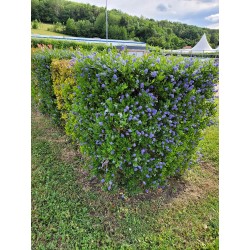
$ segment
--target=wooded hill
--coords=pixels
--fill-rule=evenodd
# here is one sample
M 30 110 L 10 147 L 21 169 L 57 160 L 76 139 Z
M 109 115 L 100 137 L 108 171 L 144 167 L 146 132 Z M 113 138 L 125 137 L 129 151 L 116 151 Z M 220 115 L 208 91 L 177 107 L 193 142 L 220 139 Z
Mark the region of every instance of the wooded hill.
M 142 17 L 132 16 L 115 9 L 108 10 L 109 36 L 110 39 L 119 39 L 141 41 L 148 43 L 149 45 L 158 46 L 167 49 L 178 49 L 187 45 L 194 46 L 200 39 L 205 32 L 209 42 L 214 49 L 219 45 L 219 31 L 211 29 L 198 27 L 177 22 L 171 22 L 166 20 L 158 21 Z M 63 0 L 31 0 L 31 17 L 32 21 L 37 20 L 46 23 L 53 23 L 54 25 L 53 31 L 62 33 L 67 35 L 94 38 L 93 37 L 105 38 L 106 23 L 105 22 L 105 8 L 92 5 Z

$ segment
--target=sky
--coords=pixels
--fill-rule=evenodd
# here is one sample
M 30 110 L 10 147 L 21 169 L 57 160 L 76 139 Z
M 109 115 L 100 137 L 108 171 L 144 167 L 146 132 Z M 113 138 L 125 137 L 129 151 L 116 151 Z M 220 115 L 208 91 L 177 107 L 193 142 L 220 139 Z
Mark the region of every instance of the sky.
M 139 16 L 143 16 L 147 18 L 151 18 L 157 20 L 165 20 L 184 23 L 191 25 L 195 25 L 201 27 L 205 27 L 213 29 L 219 29 L 219 0 L 129 0 L 108 0 L 108 10 L 117 9 L 129 14 Z M 105 7 L 106 5 L 106 0 L 72 0 L 76 2 L 87 3 L 93 5 Z

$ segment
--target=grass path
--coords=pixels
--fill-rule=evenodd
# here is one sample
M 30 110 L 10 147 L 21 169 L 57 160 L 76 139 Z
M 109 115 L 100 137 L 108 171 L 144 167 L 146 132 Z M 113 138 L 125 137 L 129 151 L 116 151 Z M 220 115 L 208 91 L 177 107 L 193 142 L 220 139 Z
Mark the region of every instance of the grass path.
M 53 125 L 49 119 L 32 108 L 32 249 L 71 249 L 160 249 L 165 250 L 178 249 L 218 249 L 218 125 L 209 128 L 204 135 L 205 139 L 202 143 L 204 158 L 201 165 L 188 172 L 182 179 L 170 183 L 166 189 L 133 196 L 122 200 L 119 195 L 107 193 L 101 190 L 100 185 L 94 180 L 89 180 L 88 173 L 81 168 L 84 162 L 76 148 L 69 142 L 63 131 Z

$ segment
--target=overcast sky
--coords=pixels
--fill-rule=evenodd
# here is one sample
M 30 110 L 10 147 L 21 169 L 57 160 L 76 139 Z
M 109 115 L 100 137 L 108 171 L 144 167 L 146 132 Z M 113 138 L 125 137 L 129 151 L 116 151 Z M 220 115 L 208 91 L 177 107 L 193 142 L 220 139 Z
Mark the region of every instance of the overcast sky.
M 156 20 L 163 20 L 176 21 L 201 27 L 215 28 L 218 29 L 219 27 L 219 0 L 108 0 L 108 9 L 117 9 L 122 11 L 131 15 L 142 16 L 149 18 L 152 18 Z M 106 0 L 72 0 L 78 2 L 87 3 L 98 6 L 106 7 Z

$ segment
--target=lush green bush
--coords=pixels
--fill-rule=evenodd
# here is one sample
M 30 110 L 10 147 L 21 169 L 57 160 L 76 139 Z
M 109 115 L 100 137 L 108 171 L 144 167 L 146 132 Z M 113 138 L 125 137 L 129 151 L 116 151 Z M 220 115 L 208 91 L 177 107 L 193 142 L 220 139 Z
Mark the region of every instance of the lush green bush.
M 75 49 L 81 49 L 89 51 L 93 49 L 97 50 L 95 51 L 101 51 L 106 50 L 111 47 L 104 44 L 97 44 L 81 42 L 73 41 L 58 40 L 54 39 L 40 38 L 32 38 L 31 41 L 31 47 L 34 48 L 38 47 L 38 45 L 42 44 L 47 45 L 51 45 L 56 49 L 70 49 L 68 48 Z
M 63 124 L 61 117 L 66 121 L 66 133 L 79 143 L 81 152 L 90 156 L 90 171 L 101 179 L 108 191 L 116 185 L 120 185 L 130 189 L 156 187 L 164 184 L 168 177 L 182 173 L 191 166 L 195 158 L 194 153 L 200 139 L 202 129 L 209 125 L 211 119 L 215 113 L 214 90 L 215 83 L 218 79 L 218 67 L 213 60 L 202 61 L 194 58 L 172 57 L 167 57 L 154 53 L 137 58 L 124 52 L 120 54 L 116 50 L 99 52 L 88 52 L 83 56 L 80 51 L 74 52 L 63 50 L 51 50 L 47 48 L 41 48 L 32 53 L 32 92 L 36 99 L 40 110 L 44 113 L 48 114 L 59 124 Z M 53 59 L 72 59 L 69 61 Z
M 32 29 L 38 29 L 40 24 L 38 20 L 34 20 L 32 23 Z
M 52 28 L 48 28 L 48 32 L 49 31 L 60 33 L 64 33 L 65 29 L 64 25 L 62 23 L 58 22 L 54 23 L 53 22 L 53 27 Z
M 123 52 L 121 54 L 112 51 L 108 53 L 104 52 L 96 53 L 77 59 L 74 65 L 76 85 L 73 89 L 74 98 L 66 125 L 66 130 L 80 145 L 81 152 L 91 157 L 90 164 L 90 171 L 100 179 L 109 190 L 117 185 L 125 186 L 129 189 L 141 188 L 145 189 L 149 187 L 163 185 L 168 178 L 177 174 L 181 174 L 193 164 L 195 151 L 200 139 L 202 129 L 209 125 L 211 118 L 215 113 L 214 94 L 215 83 L 218 79 L 218 68 L 213 60 L 203 61 L 191 58 L 175 57 L 167 57 L 152 53 L 140 58 L 136 58 Z
M 32 53 L 31 61 L 32 59 L 32 94 L 37 104 L 39 109 L 42 113 L 50 115 L 54 121 L 58 124 L 60 124 L 60 116 L 61 116 L 56 104 L 56 97 L 52 86 L 51 69 L 50 70 L 52 59 L 62 59 L 67 58 L 69 59 L 75 56 L 76 52 L 73 52 L 65 50 L 53 50 L 46 48 L 42 49 L 38 49 Z

